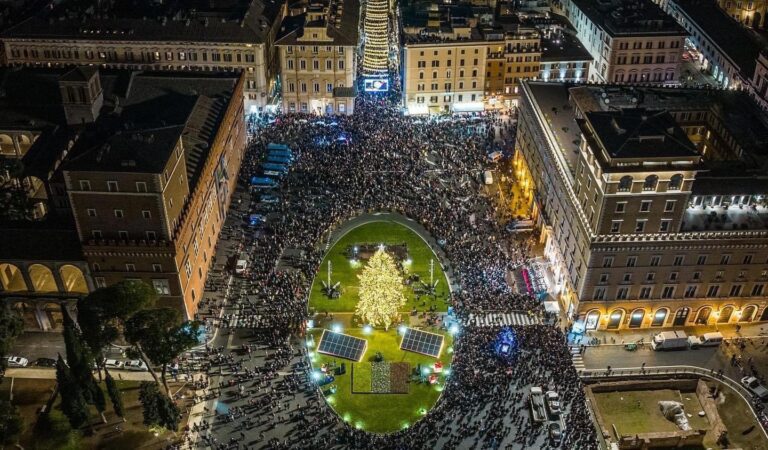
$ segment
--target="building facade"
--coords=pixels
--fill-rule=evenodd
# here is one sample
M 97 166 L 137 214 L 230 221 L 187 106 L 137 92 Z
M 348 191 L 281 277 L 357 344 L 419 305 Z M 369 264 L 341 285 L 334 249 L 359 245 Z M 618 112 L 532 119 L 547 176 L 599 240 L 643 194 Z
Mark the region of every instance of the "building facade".
M 768 188 L 767 164 L 759 149 L 768 143 L 768 126 L 746 92 L 715 91 L 703 96 L 700 90 L 668 90 L 676 95 L 668 97 L 664 89 L 624 88 L 619 85 L 569 87 L 555 83 L 526 82 L 523 90 L 514 165 L 534 217 L 541 223 L 546 256 L 553 267 L 555 290 L 563 307 L 574 320 L 574 330 L 683 326 L 768 320 L 768 272 L 765 192 Z M 725 111 L 738 111 L 739 118 L 729 117 Z
M 195 314 L 235 185 L 245 147 L 244 74 L 203 74 L 98 70 L 89 66 L 68 71 L 32 69 L 10 70 L 3 76 L 3 88 L 26 93 L 31 103 L 14 107 L 28 115 L 37 106 L 68 132 L 69 140 L 38 139 L 28 151 L 33 161 L 50 154 L 64 154 L 52 169 L 56 175 L 45 181 L 57 208 L 45 221 L 5 225 L 0 234 L 13 236 L 13 241 L 0 246 L 0 295 L 30 311 L 42 302 L 44 312 L 53 299 L 68 302 L 99 288 L 124 280 L 142 280 L 154 288 L 162 304 L 177 308 L 190 318 Z M 38 236 L 69 236 L 36 252 Z M 3 105 L 8 113 L 5 117 L 13 117 L 14 105 Z M 42 330 L 52 321 L 37 320 Z M 58 101 L 62 108 L 50 108 Z
M 680 26 L 658 6 L 649 0 L 636 1 L 628 0 L 615 0 L 604 2 L 593 0 L 563 0 L 562 5 L 565 15 L 575 29 L 577 38 L 581 41 L 594 60 L 590 68 L 589 81 L 594 82 L 662 84 L 679 84 L 683 45 L 686 34 L 685 30 Z
M 217 72 L 242 72 L 245 76 L 244 96 L 247 112 L 254 113 L 266 110 L 276 95 L 276 82 L 278 70 L 278 58 L 274 44 L 283 12 L 280 3 L 257 0 L 243 0 L 233 3 L 230 11 L 224 13 L 212 3 L 197 1 L 170 4 L 159 2 L 151 11 L 124 9 L 118 4 L 101 3 L 101 9 L 92 7 L 73 15 L 72 8 L 80 8 L 71 1 L 65 1 L 17 24 L 1 33 L 6 65 L 48 68 L 78 65 L 122 69 Z
M 284 19 L 276 44 L 279 48 L 281 69 L 282 108 L 283 112 L 299 112 L 321 114 L 353 114 L 356 89 L 358 31 L 359 4 L 357 0 L 345 0 L 337 2 L 317 1 L 307 2 L 303 0 L 288 6 L 288 14 Z
M 746 26 L 758 29 L 764 29 L 766 26 L 766 15 L 768 7 L 768 3 L 764 0 L 718 0 L 717 4 L 725 13 L 736 21 Z

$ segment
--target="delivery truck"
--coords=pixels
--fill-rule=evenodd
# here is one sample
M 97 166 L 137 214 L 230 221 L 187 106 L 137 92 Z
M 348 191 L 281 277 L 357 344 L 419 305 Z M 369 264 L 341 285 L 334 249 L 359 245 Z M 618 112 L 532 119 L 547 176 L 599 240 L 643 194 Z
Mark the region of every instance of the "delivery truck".
M 682 331 L 665 331 L 659 333 L 653 337 L 651 344 L 652 348 L 657 351 L 662 350 L 672 350 L 685 349 L 689 346 L 687 334 Z
M 535 386 L 530 388 L 530 403 L 532 411 L 532 417 L 534 422 L 543 422 L 547 420 L 547 414 L 545 404 L 545 398 L 544 393 L 542 387 Z

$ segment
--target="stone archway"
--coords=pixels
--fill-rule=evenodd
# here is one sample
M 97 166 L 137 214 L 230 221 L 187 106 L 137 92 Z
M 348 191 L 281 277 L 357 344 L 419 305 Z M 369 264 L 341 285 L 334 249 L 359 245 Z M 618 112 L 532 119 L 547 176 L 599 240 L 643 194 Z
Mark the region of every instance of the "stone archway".
M 762 321 L 768 321 L 768 304 L 763 310 L 759 320 Z
M 742 312 L 740 318 L 740 322 L 751 322 L 754 320 L 757 310 L 757 305 L 748 305 L 742 309 Z
M 609 316 L 609 320 L 607 325 L 607 329 L 618 329 L 621 325 L 625 312 L 622 308 L 617 308 L 611 312 Z
M 717 318 L 717 323 L 727 323 L 730 321 L 731 317 L 733 314 L 734 310 L 733 306 L 729 305 L 727 306 L 726 306 L 721 309 Z
M 682 307 L 677 310 L 673 322 L 673 326 L 683 326 L 685 325 L 691 310 L 689 307 Z
M 36 315 L 36 308 L 26 302 L 22 301 L 18 301 L 13 304 L 13 310 L 17 312 L 22 319 L 23 323 L 23 328 L 26 330 L 32 330 L 39 331 L 41 327 Z
M 89 291 L 85 278 L 81 270 L 76 266 L 67 264 L 60 267 L 59 269 L 59 273 L 61 277 L 62 283 L 66 292 L 81 293 L 88 293 Z
M 39 308 L 41 315 L 41 322 L 47 322 L 47 326 L 41 327 L 46 331 L 59 331 L 63 329 L 63 314 L 61 304 L 53 302 L 47 302 Z
M 15 265 L 7 263 L 0 264 L 0 285 L 5 292 L 21 292 L 30 290 L 26 282 L 20 269 Z
M 660 308 L 654 313 L 651 325 L 653 327 L 659 326 L 663 326 L 669 313 L 669 309 L 665 307 Z
M 41 264 L 31 264 L 28 269 L 29 276 L 33 284 L 34 292 L 56 292 L 59 290 L 55 280 L 53 272 L 47 267 Z
M 641 308 L 636 308 L 638 309 L 633 310 L 630 315 L 629 328 L 637 328 L 641 327 L 645 316 L 645 310 Z
M 699 309 L 696 316 L 695 323 L 698 325 L 705 325 L 708 321 L 712 311 L 712 307 L 706 306 Z

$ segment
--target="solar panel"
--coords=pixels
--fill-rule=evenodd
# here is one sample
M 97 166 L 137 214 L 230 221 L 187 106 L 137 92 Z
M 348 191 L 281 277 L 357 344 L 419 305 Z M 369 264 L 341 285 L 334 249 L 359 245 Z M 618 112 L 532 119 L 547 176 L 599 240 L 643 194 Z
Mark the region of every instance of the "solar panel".
M 367 348 L 367 340 L 348 335 L 327 330 L 323 330 L 318 347 L 318 352 L 355 361 L 361 360 Z
M 423 331 L 410 328 L 406 328 L 401 344 L 400 349 L 414 352 L 438 358 L 441 352 L 444 339 L 443 335 Z

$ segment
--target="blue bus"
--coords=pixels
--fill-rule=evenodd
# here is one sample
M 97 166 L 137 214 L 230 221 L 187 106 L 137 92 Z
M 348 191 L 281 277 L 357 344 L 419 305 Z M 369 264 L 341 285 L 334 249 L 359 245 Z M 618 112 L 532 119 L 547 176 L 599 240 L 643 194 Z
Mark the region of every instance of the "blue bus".
M 269 155 L 285 156 L 290 158 L 294 157 L 293 153 L 289 151 L 277 150 L 271 150 L 266 154 Z
M 286 165 L 278 163 L 274 163 L 266 162 L 268 163 L 263 163 L 261 166 L 263 170 L 268 171 L 279 172 L 277 173 L 287 174 L 288 172 L 288 168 Z
M 292 153 L 289 147 L 285 144 L 269 143 L 267 146 L 267 150 L 270 152 L 274 150 L 280 151 L 284 151 L 290 153 Z
M 266 163 L 274 164 L 287 165 L 291 164 L 293 159 L 289 156 L 285 156 L 269 154 L 266 160 Z
M 257 177 L 255 176 L 251 178 L 251 185 L 256 188 L 269 188 L 276 187 L 277 183 L 274 179 L 267 177 Z

